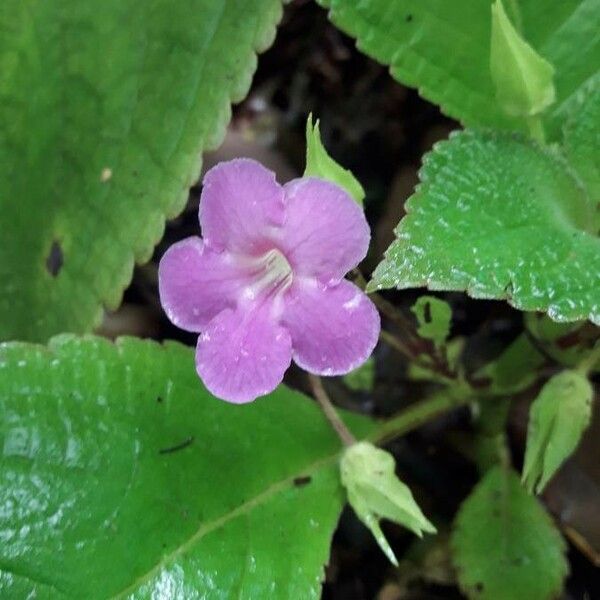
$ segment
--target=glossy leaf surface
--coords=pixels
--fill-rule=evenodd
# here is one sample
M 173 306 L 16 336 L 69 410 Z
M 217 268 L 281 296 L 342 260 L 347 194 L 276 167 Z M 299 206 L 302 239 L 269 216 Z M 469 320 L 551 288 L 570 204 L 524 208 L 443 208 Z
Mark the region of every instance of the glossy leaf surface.
M 273 38 L 281 12 L 281 0 L 194 0 L 138 2 L 134 0 L 5 0 L 0 10 L 0 210 L 0 339 L 44 340 L 56 333 L 89 331 L 100 320 L 102 304 L 114 309 L 131 278 L 134 261 L 147 261 L 164 228 L 165 218 L 175 216 L 185 205 L 189 186 L 199 177 L 201 152 L 220 143 L 230 114 L 230 103 L 245 96 L 256 64 L 255 52 L 266 47 Z
M 574 105 L 564 131 L 564 141 L 565 151 L 572 165 L 577 171 L 585 185 L 591 198 L 600 205 L 600 76 L 590 86 L 579 95 L 577 101 Z M 600 207 L 596 216 L 600 228 Z
M 48 348 L 21 344 L 0 345 L 0 539 L 0 598 L 182 598 L 318 598 L 332 533 L 345 499 L 338 472 L 339 441 L 316 406 L 300 394 L 281 386 L 276 392 L 248 406 L 235 407 L 213 398 L 202 386 L 195 373 L 192 351 L 175 343 L 164 345 L 124 338 L 116 345 L 98 338 L 55 338 Z M 359 437 L 370 430 L 365 420 L 355 418 L 349 421 Z
M 536 499 L 525 491 L 514 472 L 496 467 L 487 473 L 463 504 L 456 518 L 452 539 L 453 559 L 458 571 L 459 582 L 468 597 L 483 600 L 513 600 L 518 597 L 530 600 L 549 600 L 557 596 L 567 571 L 567 566 L 564 556 L 565 544 L 546 513 Z
M 490 71 L 491 2 L 467 0 L 359 0 L 319 0 L 320 4 L 329 9 L 330 19 L 346 33 L 356 38 L 358 47 L 367 54 L 390 68 L 392 76 L 406 85 L 417 88 L 425 98 L 439 105 L 445 113 L 470 126 L 480 125 L 525 130 L 526 126 L 524 119 L 507 117 L 498 102 Z M 558 137 L 570 104 L 586 82 L 598 74 L 600 62 L 600 39 L 596 34 L 600 27 L 600 13 L 597 0 L 571 0 L 546 2 L 541 9 L 540 0 L 522 0 L 505 4 L 508 16 L 526 41 L 545 59 L 554 66 L 557 100 L 546 115 L 545 122 L 548 137 L 554 139 Z
M 386 252 L 385 259 L 377 268 L 368 289 L 419 287 L 426 286 L 433 290 L 463 290 L 476 298 L 505 299 L 518 309 L 529 311 L 544 311 L 557 321 L 591 320 L 600 324 L 600 243 L 594 221 L 596 207 L 560 157 L 516 137 L 464 131 L 453 135 L 450 140 L 439 144 L 426 157 L 420 175 L 421 183 L 406 205 L 406 214 L 395 231 L 397 238 Z

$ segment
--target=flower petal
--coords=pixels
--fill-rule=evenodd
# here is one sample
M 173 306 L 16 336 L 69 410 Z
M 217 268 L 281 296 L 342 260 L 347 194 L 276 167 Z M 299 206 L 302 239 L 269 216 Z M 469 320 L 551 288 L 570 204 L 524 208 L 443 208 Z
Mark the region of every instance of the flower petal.
M 189 331 L 198 332 L 203 330 L 213 318 L 226 308 L 235 306 L 237 298 L 243 293 L 243 288 L 249 281 L 248 268 L 236 265 L 234 257 L 227 252 L 217 253 L 208 249 L 200 237 L 190 237 L 171 246 L 163 256 L 159 266 L 159 291 L 161 303 L 168 317 L 176 326 Z
M 295 179 L 284 186 L 286 197 L 286 220 L 282 234 L 282 248 L 296 273 L 307 276 L 317 277 L 324 283 L 338 281 L 366 256 L 370 239 L 370 231 L 363 211 L 358 205 L 343 189 L 329 182 L 314 178 Z
M 221 250 L 225 248 L 236 252 L 255 254 L 265 250 L 265 241 L 272 237 L 274 229 L 283 224 L 285 207 L 283 188 L 276 181 L 274 173 L 252 159 L 236 159 L 220 163 L 208 171 L 204 178 L 200 202 L 199 217 L 203 238 L 209 247 Z
M 196 354 L 196 365 L 197 371 L 208 390 L 216 396 L 224 400 L 235 403 L 249 402 L 274 390 L 281 382 L 285 373 L 291 362 L 291 339 L 289 333 L 273 319 L 268 305 L 263 304 L 262 308 L 241 308 L 235 311 L 227 309 L 213 319 L 204 333 L 199 337 Z
M 295 362 L 307 371 L 322 375 L 338 375 L 346 373 L 363 363 L 371 354 L 377 342 L 380 330 L 380 320 L 378 312 L 369 298 L 356 286 L 345 280 L 331 287 L 326 286 L 319 282 L 307 278 L 294 281 L 287 295 L 282 323 L 292 335 L 293 357 Z

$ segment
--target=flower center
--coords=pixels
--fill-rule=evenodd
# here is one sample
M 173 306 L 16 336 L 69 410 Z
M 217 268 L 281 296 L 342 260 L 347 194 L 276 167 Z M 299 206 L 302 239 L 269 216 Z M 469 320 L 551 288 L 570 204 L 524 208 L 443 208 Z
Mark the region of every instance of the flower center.
M 272 249 L 254 260 L 253 263 L 256 267 L 256 277 L 251 286 L 247 287 L 245 295 L 252 300 L 262 293 L 266 293 L 266 295 L 279 294 L 283 292 L 291 285 L 293 277 L 293 271 L 288 261 L 282 252 L 276 249 Z

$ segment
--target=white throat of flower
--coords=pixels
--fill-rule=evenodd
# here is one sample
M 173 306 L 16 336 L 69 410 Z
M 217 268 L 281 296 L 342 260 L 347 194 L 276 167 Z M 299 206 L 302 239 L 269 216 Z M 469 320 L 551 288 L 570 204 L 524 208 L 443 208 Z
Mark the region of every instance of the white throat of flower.
M 256 270 L 256 276 L 251 285 L 246 288 L 244 294 L 247 298 L 252 300 L 262 294 L 269 296 L 274 294 L 279 295 L 283 293 L 291 284 L 293 279 L 293 272 L 290 264 L 282 252 L 276 249 L 272 249 L 259 257 L 252 259 L 252 265 Z

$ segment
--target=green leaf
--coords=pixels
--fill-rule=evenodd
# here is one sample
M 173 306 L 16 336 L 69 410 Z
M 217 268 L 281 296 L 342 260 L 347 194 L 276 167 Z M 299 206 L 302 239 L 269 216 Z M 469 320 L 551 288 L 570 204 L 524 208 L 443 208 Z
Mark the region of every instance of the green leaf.
M 280 0 L 221 1 L 197 0 L 139 2 L 135 0 L 45 0 L 5 0 L 0 11 L 0 208 L 3 225 L 0 236 L 0 339 L 44 340 L 59 331 L 88 332 L 100 320 L 102 304 L 114 309 L 131 278 L 134 261 L 145 262 L 163 233 L 165 218 L 177 215 L 185 205 L 189 186 L 199 177 L 201 152 L 219 145 L 230 116 L 230 103 L 244 97 L 256 64 L 255 52 L 269 46 L 282 11 Z
M 423 338 L 433 341 L 436 346 L 441 346 L 446 340 L 450 332 L 452 313 L 450 305 L 446 302 L 434 296 L 420 296 L 411 309 L 418 322 L 417 333 Z
M 577 171 L 588 190 L 590 196 L 596 203 L 600 203 L 600 76 L 588 88 L 582 91 L 575 102 L 564 130 L 564 143 L 565 151 L 572 165 Z M 598 227 L 600 227 L 600 209 L 596 214 Z
M 423 97 L 441 106 L 444 112 L 469 126 L 490 126 L 499 128 L 527 130 L 525 119 L 507 116 L 498 103 L 490 71 L 490 47 L 491 31 L 490 2 L 467 0 L 444 1 L 432 0 L 317 0 L 328 9 L 331 20 L 346 33 L 356 38 L 359 49 L 390 68 L 392 76 L 406 85 L 417 88 Z M 557 139 L 570 104 L 579 89 L 599 72 L 600 58 L 600 38 L 595 34 L 600 28 L 600 13 L 597 0 L 568 0 L 541 4 L 539 0 L 521 0 L 507 3 L 508 16 L 535 51 L 555 67 L 556 102 L 543 118 L 549 139 Z
M 557 597 L 568 569 L 564 556 L 565 544 L 546 513 L 534 497 L 526 493 L 514 472 L 497 467 L 489 471 L 463 504 L 456 518 L 452 539 L 453 559 L 458 571 L 459 584 L 468 597 L 480 600 L 513 600 L 517 598 L 531 600 L 548 600 Z
M 192 350 L 173 343 L 163 345 L 125 338 L 115 345 L 99 338 L 60 338 L 53 340 L 48 348 L 23 344 L 0 345 L 0 445 L 4 452 L 0 466 L 0 598 L 132 598 L 169 597 L 318 598 L 330 540 L 345 498 L 338 471 L 340 443 L 315 404 L 283 386 L 272 394 L 242 408 L 217 400 L 204 389 L 195 372 Z M 347 420 L 358 437 L 372 431 L 366 420 L 355 418 Z
M 561 321 L 588 319 L 600 324 L 600 298 L 597 275 L 600 271 L 600 241 L 594 228 L 594 206 L 560 158 L 531 143 L 512 136 L 464 131 L 452 135 L 449 141 L 440 143 L 426 156 L 420 176 L 422 182 L 406 205 L 407 214 L 396 229 L 397 238 L 386 252 L 385 259 L 377 268 L 367 290 L 396 287 L 400 289 L 425 285 L 434 290 L 464 290 L 475 298 L 505 299 L 519 310 L 547 312 L 551 318 Z
M 388 519 L 413 531 L 420 538 L 424 532 L 435 533 L 436 529 L 423 514 L 413 497 L 410 490 L 395 474 L 395 459 L 389 452 L 379 449 L 367 442 L 359 442 L 346 449 L 340 463 L 341 480 L 347 491 L 349 502 L 358 517 L 371 531 L 380 547 L 393 565 L 398 566 L 396 557 L 380 527 L 379 520 Z
M 363 189 L 359 181 L 354 176 L 351 171 L 344 168 L 331 158 L 322 144 L 319 127 L 319 119 L 313 124 L 312 114 L 307 118 L 306 129 L 306 164 L 304 176 L 320 178 L 333 182 L 342 188 L 362 207 L 365 194 Z
M 554 102 L 556 94 L 553 83 L 554 67 L 536 52 L 516 30 L 507 15 L 501 0 L 496 0 L 491 8 L 492 14 L 490 60 L 491 77 L 496 89 L 496 98 L 500 107 L 509 115 L 525 117 L 535 115 L 541 112 Z
M 576 371 L 567 370 L 552 377 L 544 386 L 531 406 L 522 479 L 529 492 L 541 493 L 548 482 L 566 459 L 573 453 L 590 422 L 592 410 L 593 388 L 585 376 Z

